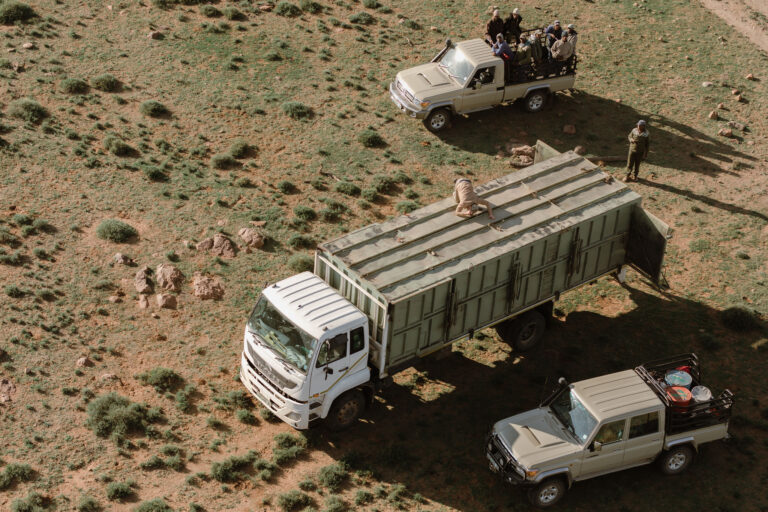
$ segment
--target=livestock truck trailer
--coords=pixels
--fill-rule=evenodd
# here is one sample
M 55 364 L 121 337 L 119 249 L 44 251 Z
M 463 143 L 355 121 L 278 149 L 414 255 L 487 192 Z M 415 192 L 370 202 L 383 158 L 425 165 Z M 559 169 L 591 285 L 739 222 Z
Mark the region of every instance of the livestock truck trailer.
M 313 272 L 304 272 L 264 287 L 247 323 L 240 369 L 241 381 L 251 393 L 281 420 L 300 430 L 324 420 L 330 428 L 341 429 L 353 424 L 385 381 L 425 357 L 490 326 L 517 351 L 533 348 L 540 340 L 559 295 L 610 273 L 623 278 L 625 265 L 631 265 L 653 282 L 659 282 L 669 227 L 642 208 L 640 196 L 574 152 L 559 153 L 539 141 L 534 165 L 474 188 L 477 194 L 494 205 L 495 220 L 482 213 L 467 219 L 455 215 L 456 204 L 451 197 L 387 221 L 365 227 L 317 247 Z

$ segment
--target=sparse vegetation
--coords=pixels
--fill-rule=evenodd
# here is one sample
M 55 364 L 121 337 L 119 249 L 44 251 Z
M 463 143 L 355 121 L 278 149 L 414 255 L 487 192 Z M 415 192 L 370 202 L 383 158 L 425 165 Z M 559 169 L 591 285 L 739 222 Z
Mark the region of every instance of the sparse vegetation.
M 29 465 L 25 464 L 20 464 L 12 463 L 5 466 L 0 473 L 0 491 L 5 490 L 15 484 L 31 481 L 34 477 L 35 473 Z
M 754 312 L 739 306 L 738 306 L 728 308 L 721 312 L 721 320 L 725 326 L 734 331 L 743 332 L 757 329 L 760 327 L 760 323 Z
M 80 498 L 78 502 L 77 509 L 78 512 L 100 512 L 102 509 L 102 507 L 98 501 L 94 498 L 90 496 L 85 495 Z
M 135 485 L 133 481 L 127 481 L 125 482 L 109 482 L 106 488 L 106 495 L 108 500 L 121 502 L 130 499 L 135 495 L 134 486 Z
M 291 512 L 299 510 L 300 508 L 309 506 L 312 502 L 311 498 L 306 494 L 297 490 L 290 490 L 290 491 L 280 494 L 277 501 L 279 507 L 285 512 Z
M 68 94 L 84 94 L 88 92 L 89 88 L 88 83 L 82 79 L 76 78 L 66 78 L 61 83 L 61 90 Z
M 106 92 L 117 92 L 121 89 L 122 85 L 120 81 L 117 78 L 110 74 L 106 73 L 106 74 L 99 75 L 91 79 L 91 84 L 95 89 L 100 90 Z
M 238 165 L 237 160 L 230 154 L 220 154 L 214 155 L 211 159 L 211 166 L 216 169 L 225 170 Z
M 109 135 L 104 139 L 104 147 L 112 154 L 116 156 L 123 157 L 132 156 L 136 150 L 117 136 Z
M 358 134 L 358 141 L 364 146 L 370 148 L 378 148 L 386 146 L 386 143 L 382 136 L 377 132 L 371 129 L 367 129 Z
M 175 390 L 177 388 L 183 383 L 183 379 L 176 371 L 163 367 L 156 367 L 137 375 L 137 379 L 144 385 L 149 385 L 154 387 L 157 392 L 162 393 Z
M 31 492 L 25 499 L 18 499 L 13 501 L 10 508 L 11 512 L 44 512 L 49 509 L 49 505 L 51 504 L 51 500 L 47 497 L 35 492 Z
M 9 107 L 8 114 L 11 117 L 23 120 L 31 123 L 38 124 L 50 115 L 47 109 L 34 100 L 29 98 L 23 98 L 15 101 L 12 101 Z
M 289 258 L 287 262 L 287 266 L 292 270 L 297 273 L 307 271 L 311 271 L 314 266 L 314 261 L 311 257 L 304 254 L 294 254 Z
M 295 17 L 300 16 L 302 12 L 300 8 L 294 4 L 286 1 L 280 1 L 277 5 L 274 11 L 277 15 L 288 17 Z
M 97 228 L 96 232 L 99 238 L 116 243 L 125 243 L 138 236 L 138 231 L 131 226 L 121 221 L 113 219 L 106 219 L 101 222 Z
M 121 444 L 127 433 L 146 433 L 151 423 L 156 423 L 163 419 L 162 413 L 159 409 L 151 408 L 144 404 L 135 403 L 115 393 L 113 392 L 98 397 L 89 403 L 87 409 L 88 416 L 87 424 L 99 437 L 111 437 L 114 442 Z
M 38 16 L 37 15 L 33 8 L 24 3 L 10 0 L 7 0 L 0 4 L 0 24 L 5 25 L 12 25 L 16 23 L 28 21 Z
M 166 106 L 159 102 L 155 100 L 149 100 L 142 103 L 140 107 L 140 111 L 143 115 L 151 117 L 162 117 L 171 114 L 169 110 Z
M 300 102 L 296 101 L 290 101 L 282 104 L 281 108 L 284 113 L 293 119 L 297 119 L 298 120 L 311 118 L 314 114 L 312 109 L 306 105 Z
M 347 481 L 348 475 L 348 471 L 344 463 L 339 462 L 326 466 L 325 466 L 318 471 L 318 481 L 320 485 L 328 489 L 332 492 L 336 492 L 340 490 L 343 484 Z
M 173 510 L 164 500 L 160 498 L 155 499 L 143 502 L 137 507 L 136 506 L 135 512 L 173 512 Z

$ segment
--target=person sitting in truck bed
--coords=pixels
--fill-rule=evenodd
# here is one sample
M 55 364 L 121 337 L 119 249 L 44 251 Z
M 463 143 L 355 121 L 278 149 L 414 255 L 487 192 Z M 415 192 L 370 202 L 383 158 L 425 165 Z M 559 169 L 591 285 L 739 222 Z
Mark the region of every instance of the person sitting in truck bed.
M 560 24 L 560 20 L 555 20 L 553 24 L 547 27 L 545 31 L 546 43 L 548 48 L 551 48 L 553 44 L 557 41 L 561 39 L 562 34 L 563 30 Z
M 492 48 L 494 55 L 501 57 L 505 62 L 505 67 L 508 62 L 514 59 L 515 55 L 508 43 L 504 40 L 504 36 L 500 33 L 496 37 L 496 43 L 493 44 Z
M 535 31 L 525 43 L 526 46 L 530 48 L 530 53 L 533 60 L 533 63 L 537 70 L 548 60 L 549 55 L 549 51 L 547 47 L 543 45 L 540 31 Z
M 556 41 L 551 48 L 552 58 L 559 62 L 564 62 L 571 58 L 574 53 L 574 49 L 572 44 L 568 40 L 568 34 L 565 32 L 563 32 L 560 40 Z
M 498 8 L 493 10 L 492 18 L 487 22 L 486 27 L 485 38 L 488 43 L 492 45 L 495 40 L 496 35 L 500 33 L 503 34 L 505 30 L 504 21 L 501 17 Z
M 567 27 L 566 33 L 568 34 L 569 42 L 572 44 L 575 54 L 578 37 L 578 34 L 575 29 L 575 25 L 570 23 Z
M 521 82 L 527 80 L 532 69 L 531 66 L 531 47 L 521 43 L 516 48 L 514 58 L 512 61 L 512 68 L 510 71 L 512 82 Z
M 475 193 L 471 180 L 464 178 L 455 180 L 455 187 L 453 195 L 453 199 L 458 205 L 455 211 L 456 215 L 461 217 L 470 218 L 473 216 L 473 207 L 475 204 L 485 206 L 488 212 L 489 218 L 493 221 L 495 218 L 492 211 L 492 204 L 486 200 L 481 198 Z

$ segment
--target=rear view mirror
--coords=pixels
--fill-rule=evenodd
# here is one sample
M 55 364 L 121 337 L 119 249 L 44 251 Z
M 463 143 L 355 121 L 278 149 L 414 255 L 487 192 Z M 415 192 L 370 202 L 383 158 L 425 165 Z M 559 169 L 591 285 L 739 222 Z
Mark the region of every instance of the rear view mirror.
M 594 441 L 592 447 L 592 451 L 596 452 L 600 452 L 602 448 L 602 443 L 598 442 L 599 441 Z

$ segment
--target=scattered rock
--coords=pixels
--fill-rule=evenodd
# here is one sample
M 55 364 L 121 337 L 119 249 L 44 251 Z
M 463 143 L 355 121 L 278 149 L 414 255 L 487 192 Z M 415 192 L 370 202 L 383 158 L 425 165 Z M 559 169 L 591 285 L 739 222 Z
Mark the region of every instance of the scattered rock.
M 533 158 L 526 155 L 521 155 L 517 156 L 513 156 L 509 161 L 509 164 L 515 167 L 521 168 L 526 167 L 533 164 Z
M 430 30 L 432 31 L 436 31 L 439 29 L 435 26 L 430 26 Z
M 16 392 L 16 388 L 14 384 L 11 380 L 3 378 L 4 379 L 0 379 L 0 403 L 10 402 L 14 393 Z
M 713 82 L 706 81 L 702 83 L 702 87 L 706 88 L 710 88 L 714 86 Z
M 688 61 L 692 61 L 693 60 L 691 56 L 686 55 L 684 58 L 684 59 Z
M 247 245 L 249 247 L 257 249 L 263 247 L 265 241 L 265 237 L 255 229 L 249 228 L 243 228 L 239 230 L 238 234 L 240 237 Z
M 90 367 L 94 365 L 94 363 L 86 356 L 84 356 L 79 358 L 76 362 L 76 366 L 79 367 Z
M 148 294 L 152 293 L 153 289 L 153 284 L 151 278 L 152 271 L 148 266 L 144 266 L 135 274 L 134 281 L 134 285 L 137 292 L 141 294 Z
M 572 135 L 576 134 L 576 129 L 575 125 L 564 125 L 562 131 L 566 134 Z
M 156 270 L 156 279 L 159 286 L 164 289 L 179 292 L 181 289 L 181 285 L 184 280 L 184 276 L 182 272 L 175 267 L 175 266 L 163 263 L 159 265 Z
M 586 148 L 583 146 L 579 145 L 574 148 L 574 152 L 579 155 L 585 155 L 587 152 Z
M 101 375 L 99 379 L 99 384 L 106 384 L 117 381 L 118 382 L 122 383 L 121 379 L 115 374 L 110 373 L 106 373 L 106 374 Z
M 110 296 L 106 299 L 111 303 L 121 303 L 122 301 L 121 297 L 120 297 L 116 295 L 112 295 L 114 296 Z
M 746 130 L 746 125 L 743 124 L 735 121 L 728 121 L 728 123 L 727 123 L 730 128 L 738 130 L 742 132 Z
M 736 89 L 732 89 L 731 91 L 732 95 L 734 95 L 735 96 L 740 94 L 740 90 Z
M 27 42 L 23 44 L 22 43 L 22 48 L 29 50 L 35 49 L 36 47 L 35 43 L 31 42 Z
M 723 128 L 719 130 L 718 135 L 729 138 L 733 137 L 733 133 L 731 129 L 729 128 Z
M 209 299 L 217 300 L 222 298 L 224 294 L 224 289 L 221 283 L 216 279 L 209 276 L 206 276 L 200 273 L 196 273 L 193 279 L 193 292 L 195 296 L 204 300 Z
M 723 110 L 721 109 L 725 109 L 725 107 L 724 103 L 719 103 L 717 106 L 717 108 Z
M 167 294 L 156 294 L 156 300 L 157 304 L 160 308 L 169 309 L 177 309 L 177 300 L 175 295 Z
M 535 158 L 535 148 L 529 145 L 518 145 L 520 146 L 513 147 L 510 152 L 514 156 L 525 156 L 531 159 Z
M 740 94 L 739 94 L 734 98 L 739 102 L 743 102 L 745 101 L 744 97 Z
M 259 5 L 259 10 L 264 12 L 268 12 L 272 10 L 274 6 L 270 4 Z
M 17 73 L 21 73 L 21 72 L 25 71 L 25 63 L 23 62 L 13 62 L 11 65 L 13 70 Z
M 718 112 L 713 110 L 709 113 L 708 118 L 713 120 L 717 120 L 719 117 Z
M 752 73 L 750 73 L 745 76 L 745 79 L 753 81 L 756 80 L 756 79 Z
M 145 309 L 149 308 L 150 305 L 148 299 L 146 295 L 141 295 L 138 300 L 137 306 L 141 309 Z
M 234 257 L 237 252 L 237 246 L 227 237 L 220 233 L 216 233 L 213 238 L 207 238 L 198 243 L 196 247 L 199 250 L 204 250 L 209 251 L 219 256 Z
M 149 40 L 150 39 L 157 40 L 161 40 L 165 38 L 165 36 L 162 32 L 158 31 L 151 31 L 148 35 Z
M 114 255 L 113 259 L 116 264 L 126 265 L 127 266 L 131 266 L 135 265 L 135 263 L 133 259 L 119 252 Z
M 152 318 L 157 319 L 161 318 L 160 317 L 157 313 L 153 313 L 151 314 Z

